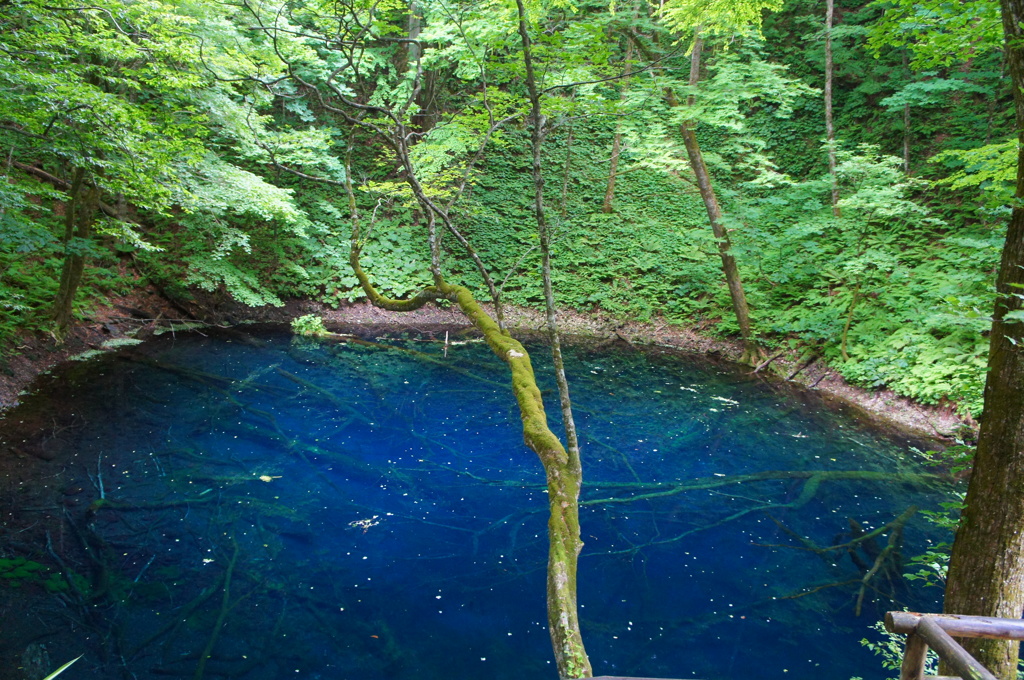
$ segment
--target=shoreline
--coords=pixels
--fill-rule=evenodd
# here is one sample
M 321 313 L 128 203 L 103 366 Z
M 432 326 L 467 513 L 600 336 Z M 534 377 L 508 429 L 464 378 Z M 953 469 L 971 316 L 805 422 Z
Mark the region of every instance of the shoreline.
M 400 331 L 419 331 L 432 326 L 472 327 L 455 308 L 445 309 L 431 304 L 413 312 L 387 312 L 362 301 L 333 309 L 311 301 L 293 300 L 280 307 L 249 308 L 233 301 L 217 304 L 173 305 L 151 289 L 115 301 L 107 307 L 97 309 L 76 326 L 60 346 L 52 336 L 28 338 L 15 348 L 19 353 L 8 360 L 0 379 L 0 415 L 13 408 L 40 375 L 86 351 L 105 351 L 107 341 L 130 337 L 144 340 L 172 321 L 232 326 L 244 322 L 288 324 L 293 318 L 306 314 L 319 314 L 328 325 L 381 326 Z M 785 378 L 801 367 L 803 357 L 790 351 L 776 357 L 758 374 L 767 379 L 814 392 L 839 405 L 849 407 L 883 428 L 937 442 L 948 442 L 973 424 L 962 419 L 949 407 L 923 405 L 887 390 L 869 390 L 848 384 L 838 373 L 816 361 L 802 368 L 790 381 Z M 698 329 L 673 326 L 665 322 L 618 321 L 595 315 L 562 310 L 559 321 L 562 333 L 610 343 L 619 342 L 638 347 L 658 347 L 735 363 L 742 351 L 739 342 L 702 335 Z M 545 334 L 545 315 L 537 309 L 507 308 L 506 321 L 512 333 Z

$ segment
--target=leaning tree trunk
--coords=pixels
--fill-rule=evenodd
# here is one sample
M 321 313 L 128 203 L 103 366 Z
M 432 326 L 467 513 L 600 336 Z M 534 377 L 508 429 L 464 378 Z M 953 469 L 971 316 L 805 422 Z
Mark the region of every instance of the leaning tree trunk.
M 1019 618 L 1024 610 L 1024 322 L 1005 318 L 1009 312 L 1022 310 L 1021 294 L 1024 285 L 1024 146 L 1018 156 L 1016 196 L 997 279 L 997 299 L 990 339 L 989 359 L 980 435 L 962 517 L 952 550 L 947 580 L 944 606 L 947 613 L 1015 618 Z M 1019 141 L 1024 144 L 1024 31 L 1020 28 L 1024 13 L 1024 0 L 1001 0 L 1007 61 L 1012 79 Z M 1016 677 L 1019 642 L 973 639 L 964 641 L 964 646 L 998 677 L 1009 680 Z
M 73 303 L 84 272 L 85 256 L 81 251 L 82 241 L 90 238 L 99 196 L 97 191 L 85 183 L 85 169 L 77 169 L 70 187 L 68 200 L 65 204 L 65 232 L 63 242 L 65 252 L 59 288 L 54 302 L 53 313 L 58 338 L 63 338 L 69 329 L 73 315 Z
M 705 205 L 711 227 L 717 242 L 723 271 L 729 290 L 733 308 L 740 329 L 744 347 L 740 363 L 756 364 L 763 355 L 754 335 L 750 320 L 749 310 L 737 264 L 731 252 L 731 242 L 727 231 L 722 224 L 723 216 L 714 188 L 695 133 L 695 122 L 687 121 L 681 125 L 681 131 L 691 167 L 694 173 L 699 191 Z M 700 63 L 703 40 L 696 34 L 692 50 L 689 83 L 692 89 L 699 81 Z M 692 106 L 695 97 L 691 94 L 687 103 Z

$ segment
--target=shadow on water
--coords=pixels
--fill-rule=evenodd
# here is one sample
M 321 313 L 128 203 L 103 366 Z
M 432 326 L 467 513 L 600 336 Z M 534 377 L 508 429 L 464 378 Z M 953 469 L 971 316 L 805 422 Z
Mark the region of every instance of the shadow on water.
M 545 623 L 546 501 L 542 468 L 522 442 L 515 404 L 501 367 L 482 344 L 463 338 L 447 347 L 424 336 L 385 339 L 379 344 L 301 342 L 271 330 L 244 335 L 205 331 L 162 338 L 64 370 L 0 423 L 0 626 L 0 680 L 39 678 L 79 653 L 86 656 L 62 676 L 68 678 L 407 679 L 556 678 Z M 582 626 L 595 669 L 598 673 L 686 678 L 883 678 L 886 674 L 858 642 L 887 607 L 932 607 L 935 594 L 911 590 L 901 578 L 902 560 L 940 539 L 912 508 L 936 506 L 950 488 L 924 471 L 906 443 L 884 435 L 806 395 L 723 366 L 661 351 L 601 350 L 580 345 L 569 350 L 568 366 L 584 444 L 583 551 L 579 579 Z M 544 347 L 536 347 L 535 360 L 543 377 Z

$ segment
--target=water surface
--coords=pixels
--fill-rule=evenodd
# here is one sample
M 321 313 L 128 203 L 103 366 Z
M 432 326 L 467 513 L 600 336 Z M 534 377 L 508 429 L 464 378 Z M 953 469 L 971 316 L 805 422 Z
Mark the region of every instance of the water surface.
M 545 619 L 546 503 L 542 466 L 524 445 L 505 369 L 479 341 L 445 345 L 427 335 L 380 339 L 379 344 L 293 342 L 285 333 L 244 334 L 209 331 L 170 335 L 79 366 L 6 418 L 0 559 L 0 663 L 8 667 L 43 643 L 54 665 L 85 652 L 65 678 L 410 679 L 556 679 Z M 908 507 L 935 507 L 947 489 L 926 475 L 906 442 L 888 437 L 806 395 L 750 376 L 734 368 L 661 351 L 573 349 L 568 364 L 584 451 L 583 540 L 579 582 L 582 627 L 596 673 L 647 677 L 878 680 L 887 675 L 859 642 L 888 607 L 934 608 L 935 594 L 911 590 L 899 579 L 900 560 L 940 538 Z M 826 550 L 902 517 L 906 522 L 874 579 L 861 583 L 894 532 L 838 550 Z M 531 349 L 550 406 L 556 405 L 543 345 Z

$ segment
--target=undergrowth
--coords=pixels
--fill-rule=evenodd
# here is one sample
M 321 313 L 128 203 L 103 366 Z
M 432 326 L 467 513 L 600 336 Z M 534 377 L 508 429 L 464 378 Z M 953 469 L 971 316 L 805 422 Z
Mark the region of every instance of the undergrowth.
M 733 244 L 756 324 L 764 344 L 819 354 L 850 382 L 870 389 L 885 388 L 927 404 L 947 404 L 974 416 L 981 408 L 993 274 L 1002 236 L 994 224 L 976 220 L 954 226 L 945 214 L 928 209 L 929 184 L 903 176 L 897 160 L 865 146 L 841 153 L 843 217 L 832 217 L 827 178 L 794 179 L 781 176 L 771 183 L 744 185 L 741 177 L 718 176 Z M 547 201 L 553 233 L 554 285 L 560 307 L 622 319 L 663 322 L 728 335 L 736 332 L 717 249 L 698 193 L 685 179 L 643 167 L 623 151 L 611 214 L 600 211 L 607 181 L 612 129 L 602 123 L 574 123 L 570 148 L 568 127 L 555 128 L 545 146 Z M 135 262 L 171 296 L 187 297 L 194 288 L 223 293 L 250 305 L 279 304 L 290 298 L 312 299 L 333 306 L 364 298 L 348 263 L 350 228 L 346 196 L 337 187 L 293 184 L 296 211 L 285 221 L 242 210 L 225 212 L 213 223 L 196 218 L 164 219 L 145 236 L 164 251 L 137 252 Z M 526 131 L 511 130 L 480 164 L 481 172 L 456 209 L 457 222 L 491 270 L 507 303 L 538 308 L 542 305 L 538 244 L 533 220 Z M 430 282 L 423 221 L 400 196 L 365 189 L 357 194 L 365 221 L 362 263 L 383 294 L 406 297 Z M 57 220 L 40 213 L 41 238 L 0 250 L 0 344 L 10 353 L 17 332 L 46 332 L 61 265 Z M 79 314 L 106 296 L 126 292 L 132 284 L 119 257 L 124 248 L 108 239 L 93 249 L 76 308 Z M 480 276 L 453 239 L 446 240 L 444 258 L 451 282 L 466 284 L 486 297 Z M 370 158 L 362 174 L 386 178 Z

